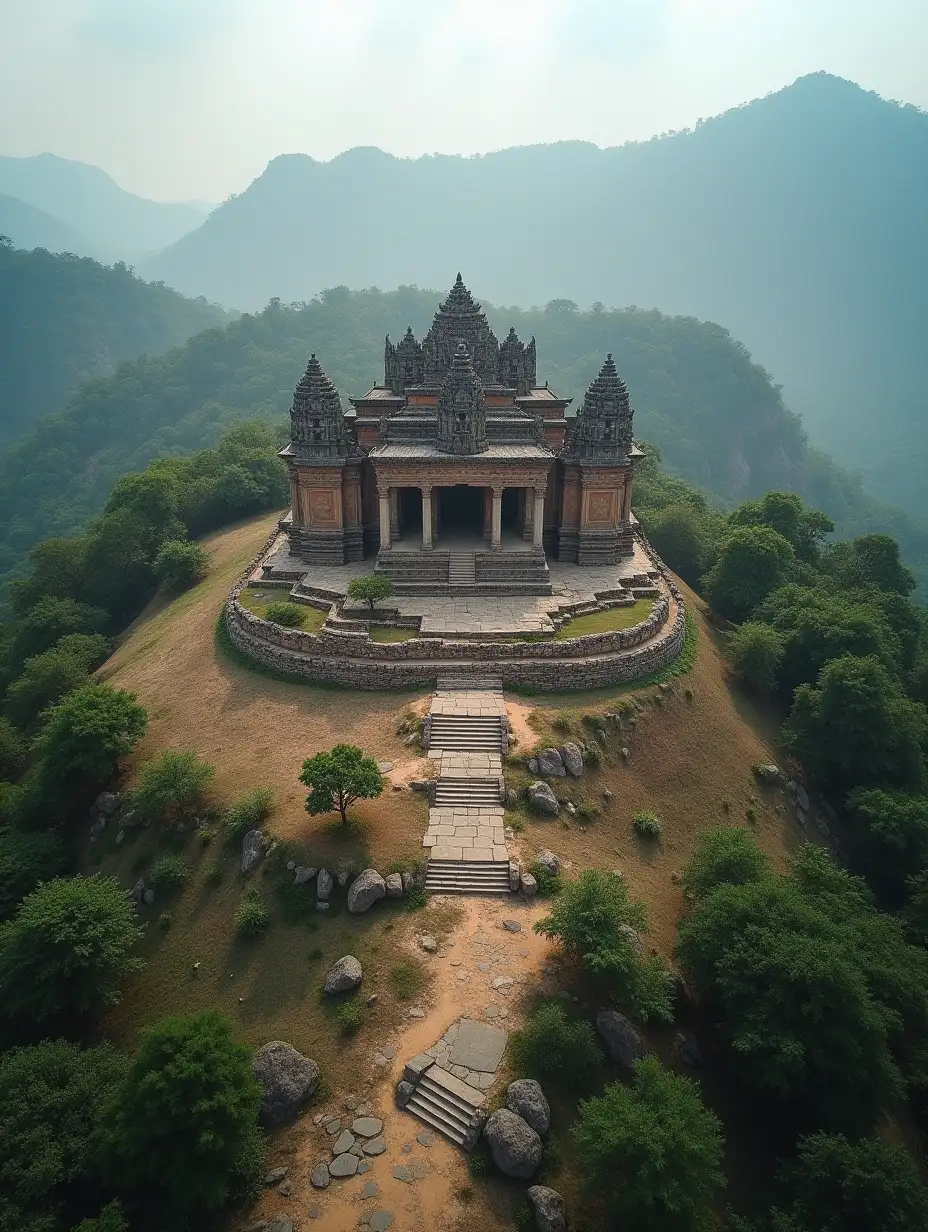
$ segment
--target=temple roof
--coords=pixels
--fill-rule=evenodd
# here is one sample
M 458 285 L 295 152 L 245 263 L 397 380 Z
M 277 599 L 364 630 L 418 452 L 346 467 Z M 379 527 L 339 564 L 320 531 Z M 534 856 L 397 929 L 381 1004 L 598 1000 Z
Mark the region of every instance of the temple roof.
M 295 388 L 291 412 L 291 441 L 286 451 L 312 462 L 325 463 L 346 456 L 353 451 L 338 391 L 324 371 L 313 352 L 302 377 Z
M 632 412 L 627 388 L 617 371 L 613 356 L 609 352 L 596 379 L 590 384 L 570 432 L 566 455 L 581 460 L 607 465 L 618 465 L 627 458 L 632 447 Z

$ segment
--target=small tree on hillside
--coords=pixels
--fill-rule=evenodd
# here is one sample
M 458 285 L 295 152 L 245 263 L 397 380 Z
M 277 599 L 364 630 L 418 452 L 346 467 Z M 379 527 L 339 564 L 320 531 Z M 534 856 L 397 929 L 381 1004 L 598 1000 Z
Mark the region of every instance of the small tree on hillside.
M 356 746 L 340 743 L 328 752 L 321 752 L 304 762 L 300 780 L 311 789 L 305 806 L 308 813 L 315 815 L 338 810 L 343 824 L 347 824 L 347 810 L 357 798 L 373 798 L 381 794 L 383 787 L 383 777 L 375 761 Z
M 760 622 L 751 621 L 745 623 L 730 633 L 727 640 L 726 654 L 734 670 L 750 688 L 763 695 L 772 695 L 777 689 L 779 673 L 784 653 L 784 642 L 780 634 L 770 625 Z
M 721 884 L 739 885 L 760 879 L 771 871 L 768 860 L 751 834 L 745 829 L 735 826 L 722 826 L 700 832 L 698 837 L 696 851 L 684 871 L 682 881 L 685 892 L 691 899 L 699 899 Z
M 155 558 L 153 567 L 156 578 L 173 591 L 180 591 L 186 589 L 203 579 L 206 575 L 208 567 L 208 556 L 204 549 L 197 543 L 184 540 L 171 539 L 163 543 L 159 549 Z
M 44 883 L 24 899 L 14 917 L 0 928 L 0 1014 L 19 1023 L 44 1028 L 48 1024 L 69 1029 L 92 1020 L 119 1000 L 121 982 L 142 965 L 131 950 L 142 934 L 125 891 L 114 878 L 96 876 L 54 880 Z
M 703 1103 L 695 1083 L 666 1069 L 655 1058 L 637 1061 L 632 1085 L 610 1084 L 601 1096 L 582 1103 L 572 1132 L 585 1187 L 608 1205 L 616 1227 L 641 1229 L 646 1232 L 693 1232 L 706 1226 L 716 1194 L 725 1183 L 721 1169 L 723 1142 L 720 1121 Z
M 50 785 L 72 788 L 76 785 L 96 784 L 104 781 L 113 773 L 119 760 L 133 749 L 146 730 L 148 715 L 132 693 L 103 684 L 89 683 L 71 693 L 49 712 L 42 732 L 35 746 L 42 763 L 41 778 Z
M 234 1193 L 254 1181 L 261 1165 L 262 1147 L 257 1121 L 262 1092 L 252 1073 L 250 1050 L 234 1038 L 229 1022 L 215 1010 L 188 1016 L 174 1015 L 161 1020 L 147 1030 L 112 1111 L 110 1163 L 114 1183 L 138 1203 L 157 1200 L 163 1226 L 188 1226 L 187 1221 L 220 1209 Z
M 132 802 L 146 818 L 174 823 L 192 814 L 203 805 L 205 794 L 215 772 L 214 765 L 201 761 L 193 750 L 169 750 L 143 765 L 139 784 L 132 793 Z
M 703 580 L 705 597 L 716 612 L 735 622 L 744 621 L 767 596 L 786 581 L 796 557 L 791 544 L 776 531 L 766 526 L 749 526 L 733 530 L 724 544 L 718 559 Z
M 390 597 L 394 592 L 392 580 L 385 574 L 373 574 L 352 579 L 348 584 L 347 593 L 350 598 L 368 603 L 371 611 L 379 600 Z

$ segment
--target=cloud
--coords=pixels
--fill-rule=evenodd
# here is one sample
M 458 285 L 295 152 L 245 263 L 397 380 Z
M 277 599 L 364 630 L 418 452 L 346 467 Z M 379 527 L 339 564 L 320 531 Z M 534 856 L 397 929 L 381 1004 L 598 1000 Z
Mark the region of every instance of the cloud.
M 77 25 L 77 32 L 83 39 L 109 50 L 146 56 L 185 53 L 195 49 L 218 33 L 223 33 L 238 21 L 243 0 L 92 0 L 89 13 Z

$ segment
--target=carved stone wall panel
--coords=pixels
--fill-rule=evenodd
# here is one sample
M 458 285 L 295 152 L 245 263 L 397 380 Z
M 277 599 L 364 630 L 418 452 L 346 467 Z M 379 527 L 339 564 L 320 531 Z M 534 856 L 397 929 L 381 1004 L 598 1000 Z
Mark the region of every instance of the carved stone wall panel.
M 616 526 L 620 519 L 619 488 L 585 488 L 581 523 L 581 527 L 595 527 L 610 528 Z
M 341 525 L 341 512 L 338 492 L 333 489 L 311 488 L 308 492 L 309 510 L 308 524 L 313 527 L 328 528 L 334 528 Z

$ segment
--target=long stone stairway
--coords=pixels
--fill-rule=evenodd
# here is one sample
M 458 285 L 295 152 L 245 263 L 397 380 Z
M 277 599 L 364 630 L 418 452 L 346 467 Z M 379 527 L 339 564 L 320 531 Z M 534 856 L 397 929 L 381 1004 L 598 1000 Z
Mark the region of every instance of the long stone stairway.
M 476 581 L 476 556 L 475 552 L 459 551 L 451 551 L 449 555 L 448 582 L 451 587 L 462 586 L 474 587 Z
M 430 850 L 425 887 L 436 892 L 489 894 L 510 893 L 509 853 L 504 838 L 502 753 L 508 746 L 508 724 L 501 688 L 472 688 L 468 678 L 440 679 L 428 720 L 428 755 L 439 761 L 439 776 L 434 785 L 427 833 L 422 843 Z

